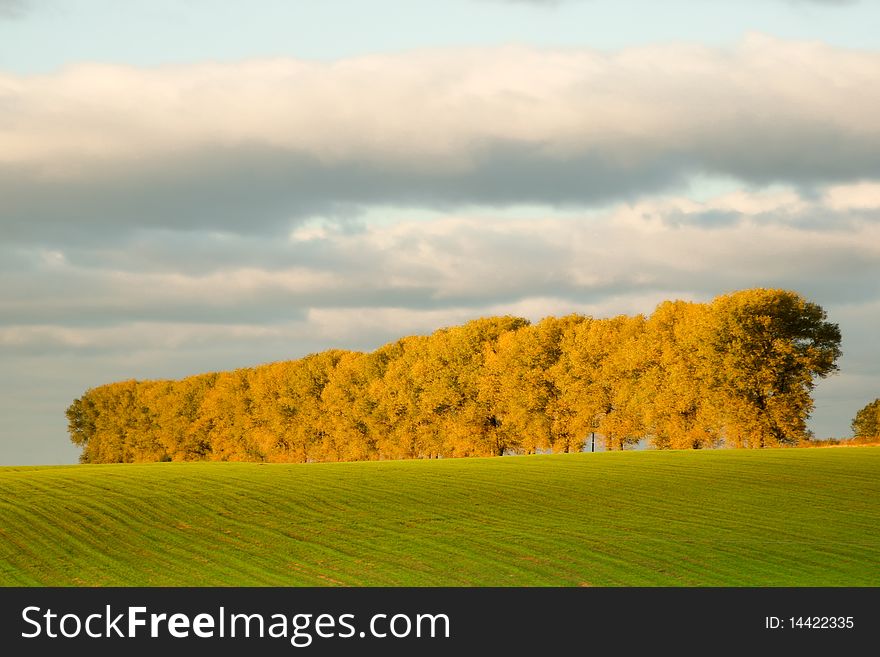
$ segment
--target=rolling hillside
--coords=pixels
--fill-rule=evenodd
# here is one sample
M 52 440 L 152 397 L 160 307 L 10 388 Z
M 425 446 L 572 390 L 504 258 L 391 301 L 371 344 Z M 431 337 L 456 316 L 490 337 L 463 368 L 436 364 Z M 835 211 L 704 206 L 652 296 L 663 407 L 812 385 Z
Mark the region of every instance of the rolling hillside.
M 489 586 L 778 585 L 879 586 L 880 578 L 880 448 L 634 452 L 470 459 L 313 464 L 185 463 L 0 468 L 0 585 L 320 585 Z

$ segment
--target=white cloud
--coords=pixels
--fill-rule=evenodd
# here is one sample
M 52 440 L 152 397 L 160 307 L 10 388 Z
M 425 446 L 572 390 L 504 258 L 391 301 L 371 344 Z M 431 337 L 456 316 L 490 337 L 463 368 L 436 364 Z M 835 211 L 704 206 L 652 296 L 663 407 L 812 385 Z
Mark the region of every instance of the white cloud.
M 837 211 L 876 209 L 880 208 L 880 183 L 872 182 L 864 182 L 855 184 L 834 186 L 826 191 L 826 203 L 830 209 Z
M 350 218 L 379 205 L 438 210 L 536 205 L 573 208 L 639 198 L 686 187 L 689 179 L 703 175 L 743 180 L 756 187 L 785 183 L 807 187 L 880 178 L 880 53 L 842 50 L 814 43 L 793 43 L 753 35 L 732 51 L 680 45 L 625 50 L 613 53 L 512 48 L 425 51 L 400 55 L 363 57 L 328 64 L 283 60 L 146 69 L 84 65 L 50 76 L 0 76 L 0 227 L 6 240 L 55 250 L 117 239 L 141 230 L 267 236 L 287 235 L 309 217 Z M 299 238 L 327 228 L 314 225 Z
M 361 57 L 328 64 L 285 59 L 144 69 L 83 64 L 49 76 L 0 76 L 0 179 L 35 177 L 47 185 L 117 181 L 126 169 L 140 176 L 156 167 L 201 166 L 208 179 L 224 166 L 245 185 L 249 169 L 261 190 L 277 158 L 295 158 L 299 168 L 278 172 L 282 179 L 319 178 L 323 201 L 367 201 L 368 191 L 349 194 L 331 183 L 335 175 L 344 183 L 353 170 L 370 169 L 373 196 L 394 199 L 402 193 L 388 178 L 397 176 L 420 188 L 422 195 L 465 201 L 481 198 L 480 186 L 499 186 L 492 173 L 510 178 L 534 174 L 540 167 L 579 168 L 583 182 L 595 176 L 649 179 L 665 170 L 664 181 L 699 171 L 737 176 L 761 182 L 847 179 L 867 170 L 880 173 L 880 53 L 842 50 L 817 43 L 786 42 L 754 34 L 733 50 L 681 45 L 633 48 L 615 52 L 538 50 L 522 48 L 422 51 L 402 55 Z M 572 183 L 539 177 L 532 184 L 570 196 Z M 517 184 L 494 191 L 500 201 L 516 197 Z M 204 192 L 196 185 L 171 190 L 176 194 Z

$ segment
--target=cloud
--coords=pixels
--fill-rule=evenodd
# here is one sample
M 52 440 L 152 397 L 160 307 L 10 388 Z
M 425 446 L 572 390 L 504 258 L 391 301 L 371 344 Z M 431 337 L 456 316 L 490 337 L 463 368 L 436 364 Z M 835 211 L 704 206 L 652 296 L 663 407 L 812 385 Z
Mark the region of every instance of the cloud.
M 700 202 L 684 197 L 657 197 L 595 213 L 561 213 L 545 208 L 526 209 L 519 217 L 497 210 L 433 215 L 350 227 L 331 220 L 312 221 L 283 237 L 241 237 L 231 234 L 142 233 L 113 243 L 72 244 L 62 249 L 3 247 L 0 292 L 0 346 L 19 349 L 27 345 L 70 347 L 78 342 L 111 345 L 107 332 L 128 333 L 134 323 L 153 328 L 160 345 L 170 336 L 161 326 L 231 326 L 280 327 L 350 313 L 331 333 L 325 323 L 317 335 L 345 333 L 349 340 L 361 332 L 363 320 L 383 325 L 386 340 L 403 330 L 398 323 L 375 319 L 390 309 L 431 318 L 419 325 L 429 330 L 440 312 L 458 318 L 505 307 L 527 308 L 532 319 L 568 308 L 600 313 L 623 311 L 608 299 L 661 298 L 682 291 L 708 299 L 723 290 L 769 285 L 792 288 L 838 303 L 868 303 L 880 297 L 880 183 L 825 187 L 815 199 L 788 189 L 731 192 Z M 147 329 L 138 329 L 136 341 L 149 345 Z
M 150 69 L 85 64 L 50 76 L 0 76 L 0 197 L 0 224 L 7 240 L 72 242 L 87 234 L 130 231 L 137 228 L 274 233 L 315 214 L 351 217 L 364 207 L 379 204 L 446 209 L 474 205 L 501 206 L 526 203 L 585 205 L 634 199 L 663 190 L 680 189 L 694 173 L 734 177 L 761 186 L 780 182 L 806 186 L 880 176 L 880 54 L 752 36 L 732 51 L 683 45 L 629 49 L 616 52 L 535 50 L 526 48 L 424 51 L 400 55 L 363 57 L 327 64 L 286 59 Z
M 451 175 L 470 172 L 498 148 L 522 149 L 527 156 L 563 160 L 594 153 L 623 171 L 665 154 L 709 157 L 704 141 L 721 150 L 715 157 L 731 160 L 746 158 L 752 143 L 735 150 L 739 137 L 773 137 L 774 146 L 792 148 L 790 141 L 808 127 L 821 129 L 821 138 L 845 137 L 844 126 L 857 134 L 877 132 L 875 83 L 879 53 L 846 51 L 819 44 L 785 42 L 754 35 L 733 52 L 693 46 L 676 46 L 630 49 L 609 54 L 592 51 L 542 51 L 519 48 L 435 51 L 359 58 L 328 64 L 285 60 L 154 69 L 83 65 L 54 76 L 0 77 L 4 144 L 0 160 L 8 165 L 37 166 L 45 174 L 65 178 L 82 178 L 85 167 L 128 165 L 208 150 L 252 148 L 296 153 L 326 167 L 357 163 Z M 716 163 L 736 170 L 737 161 Z M 862 104 L 847 104 L 858 96 Z
M 26 0 L 0 0 L 0 20 L 7 18 L 18 18 L 24 15 L 28 8 L 30 3 Z

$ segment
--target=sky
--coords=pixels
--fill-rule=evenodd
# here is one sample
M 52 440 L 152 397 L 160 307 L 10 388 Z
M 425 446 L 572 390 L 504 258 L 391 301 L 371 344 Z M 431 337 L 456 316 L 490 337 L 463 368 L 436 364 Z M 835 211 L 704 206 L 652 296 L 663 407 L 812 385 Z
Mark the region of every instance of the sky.
M 0 464 L 75 463 L 79 454 L 66 437 L 65 407 L 88 388 L 116 380 L 177 377 L 298 357 L 329 348 L 370 350 L 391 340 L 492 314 L 514 314 L 532 319 L 578 312 L 600 317 L 649 312 L 664 299 L 706 300 L 745 287 L 793 289 L 823 307 L 844 334 L 840 373 L 818 383 L 810 426 L 818 437 L 847 437 L 855 411 L 880 395 L 880 35 L 880 2 L 819 0 L 382 0 L 220 1 L 0 0 Z

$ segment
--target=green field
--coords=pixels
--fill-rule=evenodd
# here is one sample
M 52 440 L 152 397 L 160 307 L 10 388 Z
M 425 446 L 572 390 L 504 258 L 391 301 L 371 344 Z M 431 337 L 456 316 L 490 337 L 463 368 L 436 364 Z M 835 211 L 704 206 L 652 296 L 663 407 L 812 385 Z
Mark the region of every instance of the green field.
M 289 465 L 201 463 L 0 468 L 0 585 L 179 585 L 628 586 L 637 585 L 806 586 L 880 586 L 880 448 L 688 451 L 684 452 L 636 452 L 446 460 Z

